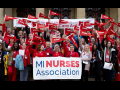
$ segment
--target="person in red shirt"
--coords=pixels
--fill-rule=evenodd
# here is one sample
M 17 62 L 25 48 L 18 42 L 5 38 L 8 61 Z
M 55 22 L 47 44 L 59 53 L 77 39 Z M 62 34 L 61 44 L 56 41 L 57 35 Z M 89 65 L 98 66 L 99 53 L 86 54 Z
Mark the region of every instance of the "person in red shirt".
M 60 48 L 58 44 L 55 44 L 54 46 L 54 50 L 50 53 L 52 56 L 53 57 L 64 57 L 62 51 L 61 53 Z
M 67 54 L 67 57 L 79 57 L 79 54 L 76 52 L 74 52 L 74 45 L 72 44 L 70 44 L 70 49 Z
M 50 57 L 50 53 L 52 52 L 52 48 L 50 46 L 50 42 L 48 40 L 46 43 L 46 47 L 44 51 L 45 53 L 45 57 Z
M 20 70 L 20 81 L 27 81 L 29 69 L 28 65 L 30 65 L 30 54 L 28 48 L 27 50 L 27 46 L 25 42 L 23 42 L 22 45 L 22 49 L 18 49 L 20 50 L 24 50 L 24 52 L 25 50 L 24 55 L 21 55 L 23 59 L 24 70 Z M 19 54 L 19 53 L 20 52 L 16 53 Z
M 29 49 L 31 55 L 32 53 L 32 67 L 33 65 L 33 58 L 36 57 L 45 57 L 44 46 L 40 44 L 37 46 L 37 49 L 32 49 L 32 44 L 30 44 Z
M 76 52 L 74 52 L 74 45 L 72 44 L 71 43 L 68 49 L 65 41 L 64 39 L 63 43 L 63 47 L 65 52 L 65 57 L 79 57 L 79 54 Z
M 70 39 L 68 37 L 65 42 L 64 40 L 63 43 L 63 48 L 65 57 L 67 57 L 67 53 L 70 49 Z
M 17 55 L 19 50 L 19 46 L 17 42 L 15 42 L 11 48 L 11 49 L 13 52 L 13 58 L 12 65 L 10 66 L 8 66 L 8 80 L 11 81 L 16 81 L 17 68 L 16 70 L 15 65 L 15 59 Z
M 110 67 L 113 63 L 114 65 L 115 57 L 115 50 L 116 49 L 112 48 L 112 44 L 111 41 L 108 41 L 106 45 L 108 46 L 104 47 L 106 46 L 103 46 L 104 50 L 104 55 L 103 53 L 104 60 L 104 64 L 105 62 L 109 63 Z M 105 75 L 106 81 L 112 81 L 112 70 L 107 69 L 103 69 L 105 70 Z
M 96 41 L 95 42 L 95 37 L 91 37 L 91 43 L 89 44 L 90 46 L 90 51 L 92 51 L 92 47 L 93 45 Z
M 19 49 L 22 49 L 22 45 L 24 41 L 25 43 L 25 39 L 23 37 L 20 41 L 19 47 L 21 48 Z

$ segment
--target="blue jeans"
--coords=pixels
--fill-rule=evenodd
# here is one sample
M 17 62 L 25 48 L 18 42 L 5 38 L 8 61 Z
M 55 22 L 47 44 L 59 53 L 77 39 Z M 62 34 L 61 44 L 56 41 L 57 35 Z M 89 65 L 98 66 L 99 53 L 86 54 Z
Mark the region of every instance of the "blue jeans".
M 106 81 L 112 81 L 112 70 L 105 69 L 105 73 Z
M 27 81 L 28 77 L 28 75 L 29 67 L 27 65 L 25 68 L 24 66 L 24 70 L 20 70 L 20 81 Z

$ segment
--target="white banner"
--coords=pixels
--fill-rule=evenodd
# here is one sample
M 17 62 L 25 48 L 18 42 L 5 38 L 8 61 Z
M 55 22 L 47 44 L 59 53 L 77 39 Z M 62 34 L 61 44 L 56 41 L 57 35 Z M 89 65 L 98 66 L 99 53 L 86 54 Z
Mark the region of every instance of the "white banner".
M 37 57 L 33 58 L 33 76 L 34 80 L 43 80 L 47 79 L 45 80 L 50 79 L 81 79 L 82 67 L 82 62 L 81 58 L 77 58 L 71 57 L 73 58 L 59 57 Z
M 78 26 L 79 22 L 80 21 L 84 21 L 82 22 L 89 21 L 91 22 L 89 23 L 94 23 L 95 19 L 93 18 L 89 19 L 64 19 L 62 20 L 68 21 L 71 23 L 63 24 L 59 25 L 59 28 L 73 28 L 75 24 L 76 25 Z M 41 24 L 45 24 L 45 26 L 47 21 L 48 23 L 48 19 L 32 19 L 22 18 L 18 18 L 20 19 L 23 20 L 21 19 L 26 19 L 32 21 L 33 22 L 37 22 L 35 21 L 39 20 L 40 25 Z M 17 26 L 15 27 L 21 27 L 21 24 L 17 24 L 18 20 L 18 19 L 14 19 L 13 22 L 13 27 Z M 59 19 L 50 19 L 50 22 L 55 24 L 59 24 Z M 28 23 L 28 25 L 31 29 L 32 27 L 32 23 Z M 93 26 L 87 28 L 91 28 L 95 26 L 93 25 Z M 23 27 L 25 27 L 24 24 Z M 15 17 L 17 18 L 19 17 Z

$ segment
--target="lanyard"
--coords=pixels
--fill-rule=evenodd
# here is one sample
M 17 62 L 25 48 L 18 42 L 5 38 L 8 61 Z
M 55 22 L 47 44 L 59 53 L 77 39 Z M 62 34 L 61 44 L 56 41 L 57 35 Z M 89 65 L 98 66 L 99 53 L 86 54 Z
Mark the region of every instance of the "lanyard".
M 71 54 L 70 55 L 69 57 L 71 57 L 74 52 Z

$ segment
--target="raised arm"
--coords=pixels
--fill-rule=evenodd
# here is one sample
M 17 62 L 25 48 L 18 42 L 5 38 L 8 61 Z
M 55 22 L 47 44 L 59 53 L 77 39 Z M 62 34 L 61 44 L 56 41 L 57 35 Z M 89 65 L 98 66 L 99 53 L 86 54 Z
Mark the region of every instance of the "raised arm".
M 5 47 L 5 44 L 3 40 L 2 39 L 2 43 L 3 51 L 10 52 L 11 52 L 11 48 L 9 48 L 9 49 Z
M 80 48 L 81 52 L 83 49 L 81 40 L 79 36 L 78 35 L 78 39 Z
M 104 50 L 105 46 L 104 43 L 106 36 L 105 34 L 104 37 L 102 41 L 102 47 Z
M 99 42 L 99 35 L 97 35 L 98 46 L 98 50 L 101 51 L 102 51 L 101 46 L 101 44 Z

